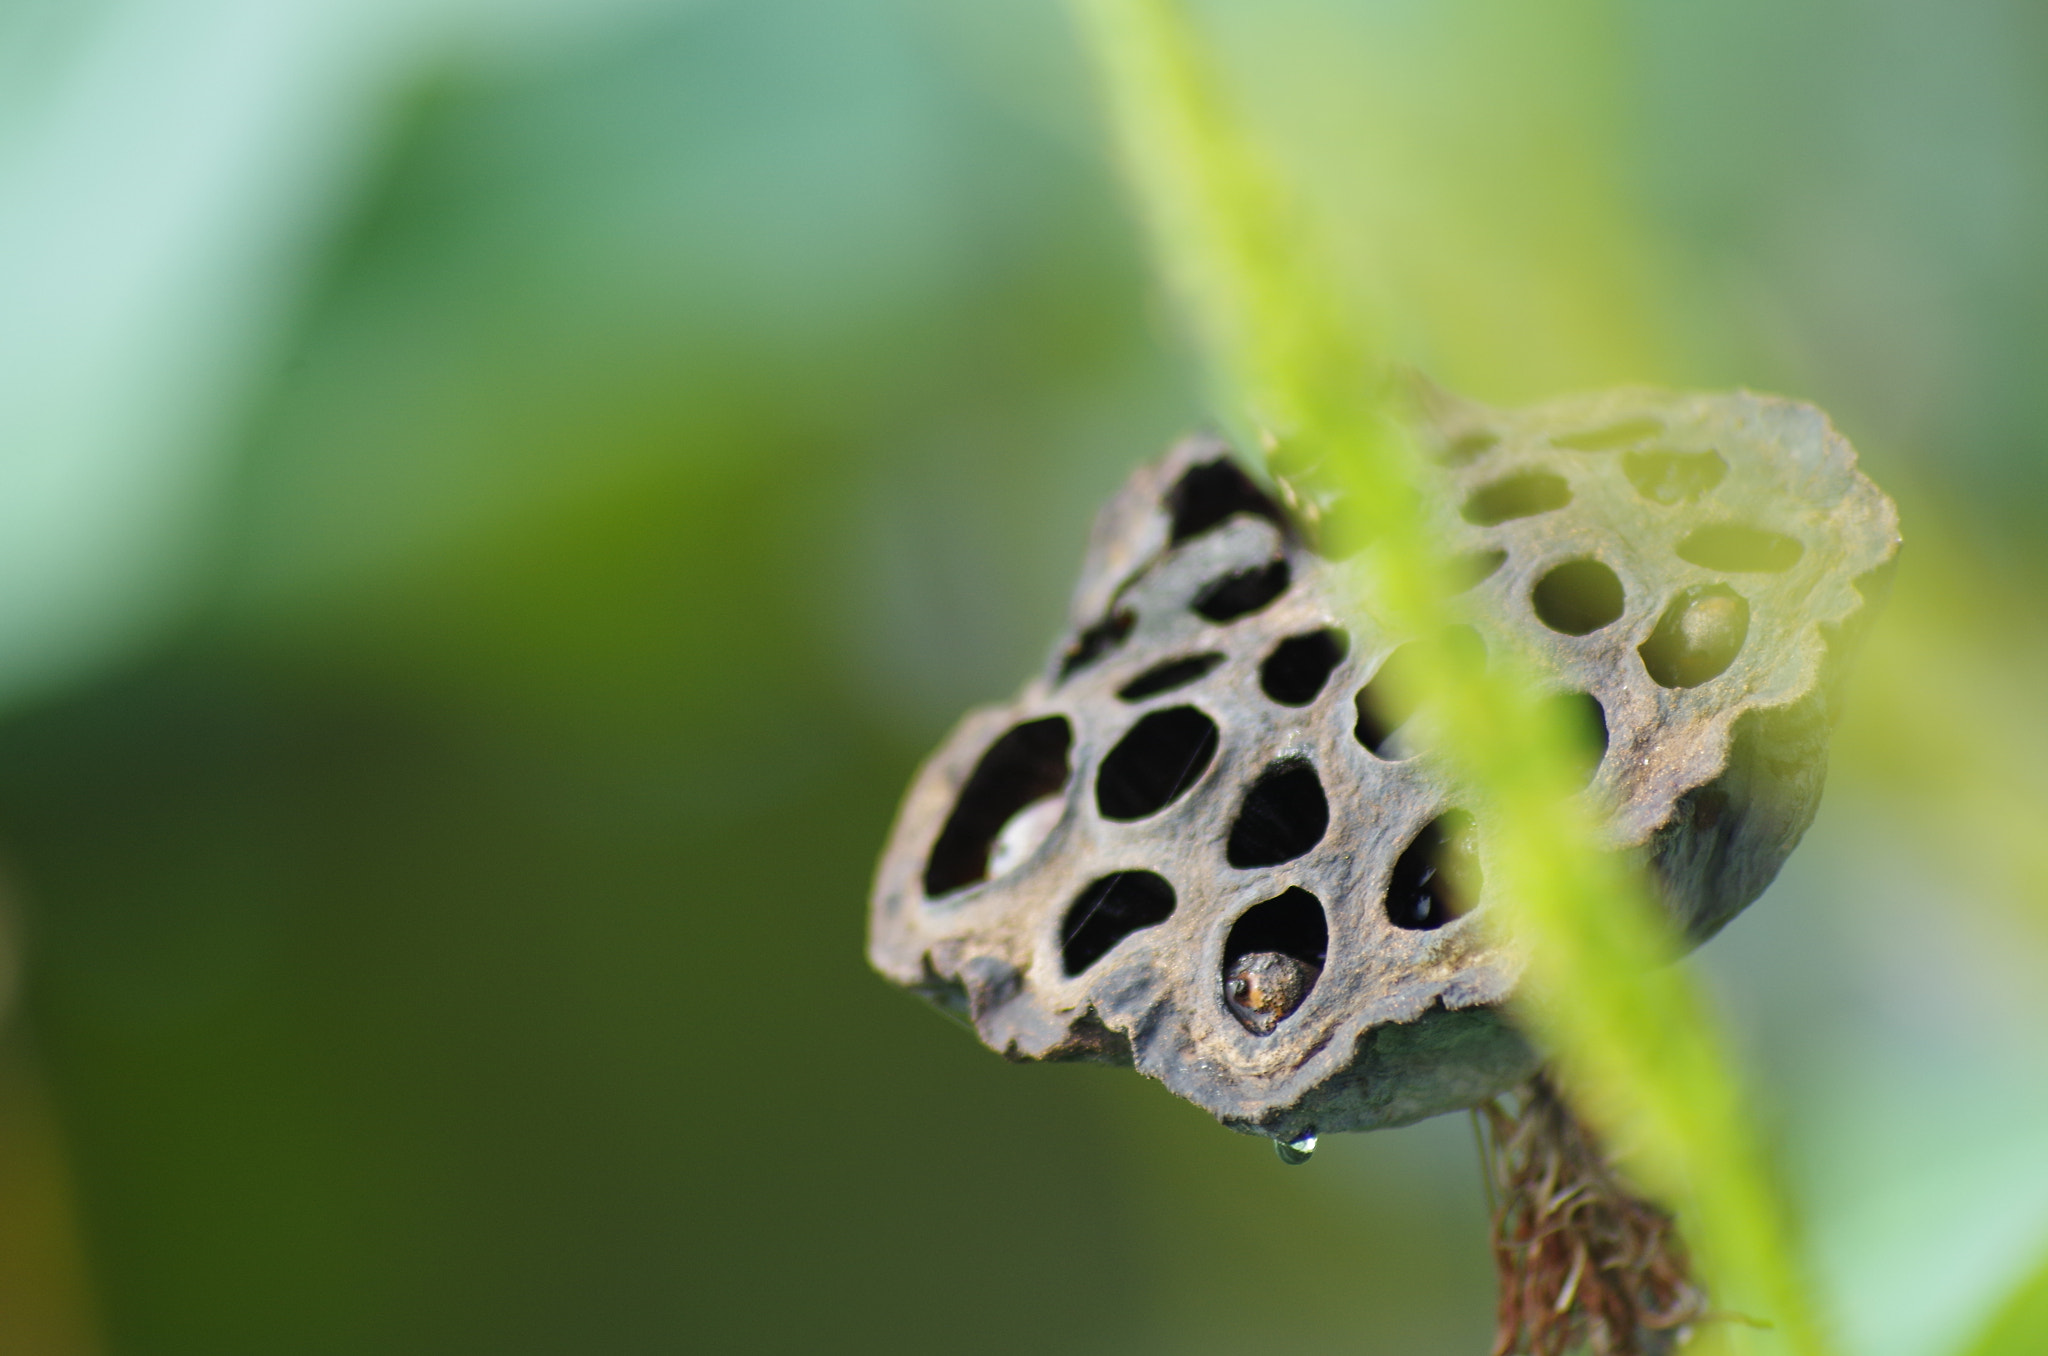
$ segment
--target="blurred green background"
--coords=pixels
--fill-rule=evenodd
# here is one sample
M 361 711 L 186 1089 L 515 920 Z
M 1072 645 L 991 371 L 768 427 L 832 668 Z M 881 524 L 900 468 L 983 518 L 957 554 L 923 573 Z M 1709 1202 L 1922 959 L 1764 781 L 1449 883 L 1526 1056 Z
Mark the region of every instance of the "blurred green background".
M 1008 1066 L 863 966 L 865 878 L 908 772 L 966 704 L 1004 696 L 1050 644 L 1091 511 L 1131 467 L 1204 418 L 1201 393 L 1138 253 L 1070 33 L 1046 0 L 0 0 L 0 869 L 9 1009 L 0 1049 L 0 1352 L 16 1354 L 846 1352 L 1475 1353 L 1489 1340 L 1491 1280 L 1470 1128 L 1458 1118 L 1330 1143 L 1299 1171 L 1126 1071 Z M 2030 0 L 1519 4 L 1512 0 L 1220 0 L 1199 6 L 1238 97 L 1321 216 L 1355 297 L 1402 359 L 1501 404 L 1624 381 L 1772 389 L 1823 403 L 1901 504 L 1909 543 L 1898 594 L 1859 675 L 1822 818 L 1776 888 L 1705 954 L 1849 1349 L 1875 1356 L 1951 1352 L 2048 1246 L 2048 644 L 2039 522 L 2048 502 L 2048 10 Z

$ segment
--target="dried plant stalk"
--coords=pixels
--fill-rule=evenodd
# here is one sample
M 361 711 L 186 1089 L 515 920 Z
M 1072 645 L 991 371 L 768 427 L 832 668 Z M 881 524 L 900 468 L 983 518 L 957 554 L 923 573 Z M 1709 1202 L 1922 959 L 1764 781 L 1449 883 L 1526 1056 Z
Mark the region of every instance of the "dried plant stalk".
M 1476 1109 L 1485 1169 L 1493 1200 L 1492 1248 L 1498 1275 L 1499 1305 L 1494 1356 L 1558 1356 L 1581 1348 L 1596 1356 L 1661 1356 L 1688 1338 L 1691 1326 L 1708 1315 L 1705 1293 L 1693 1282 L 1686 1248 L 1669 1213 L 1634 1194 L 1591 1133 L 1576 1118 L 1540 1072 L 1512 1094 L 1513 1106 L 1498 1098 Z

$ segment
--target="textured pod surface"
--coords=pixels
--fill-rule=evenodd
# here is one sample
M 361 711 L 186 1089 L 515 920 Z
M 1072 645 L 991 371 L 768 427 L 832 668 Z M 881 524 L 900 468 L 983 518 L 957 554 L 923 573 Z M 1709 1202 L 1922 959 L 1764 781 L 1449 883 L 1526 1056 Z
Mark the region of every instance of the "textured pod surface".
M 1371 615 L 1363 564 L 1321 557 L 1295 520 L 1209 440 L 1193 440 L 1137 472 L 1098 517 L 1064 637 L 1013 703 L 970 712 L 916 775 L 878 868 L 869 952 L 877 969 L 969 1018 L 986 1043 L 1013 1058 L 1130 1062 L 1238 1129 L 1279 1137 L 1404 1123 L 1492 1096 L 1529 1072 L 1533 1057 L 1498 1012 L 1520 973 L 1517 960 L 1482 924 L 1489 893 L 1485 818 L 1432 750 L 1432 713 L 1389 692 L 1406 642 Z M 1772 397 L 1623 390 L 1507 413 L 1433 395 L 1424 420 L 1439 479 L 1419 506 L 1467 566 L 1469 614 L 1447 638 L 1473 664 L 1507 644 L 1533 660 L 1601 752 L 1584 792 L 1602 808 L 1610 845 L 1648 865 L 1676 922 L 1697 942 L 1764 890 L 1813 817 L 1841 675 L 1897 551 L 1896 513 L 1818 410 Z

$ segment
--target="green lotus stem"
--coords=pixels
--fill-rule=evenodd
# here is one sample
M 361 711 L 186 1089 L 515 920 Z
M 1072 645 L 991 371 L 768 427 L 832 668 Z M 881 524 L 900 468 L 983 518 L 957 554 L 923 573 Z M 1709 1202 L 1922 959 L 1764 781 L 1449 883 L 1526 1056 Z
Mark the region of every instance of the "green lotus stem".
M 1594 811 L 1573 795 L 1572 732 L 1531 699 L 1532 688 L 1513 658 L 1474 674 L 1438 655 L 1417 664 L 1416 681 L 1445 706 L 1448 753 L 1487 806 L 1508 926 L 1529 962 L 1517 1015 L 1545 1049 L 1577 1113 L 1599 1130 L 1639 1185 L 1677 1211 L 1716 1307 L 1756 1321 L 1709 1323 L 1694 1350 L 1782 1350 L 1817 1356 L 1830 1350 L 1809 1301 L 1782 1206 L 1723 1045 L 1689 973 L 1672 962 L 1677 944 L 1639 877 L 1599 847 Z M 1386 397 L 1386 361 L 1339 300 L 1311 231 L 1226 105 L 1194 30 L 1173 0 L 1072 0 L 1161 274 L 1186 313 L 1225 424 L 1263 449 L 1272 473 L 1295 486 L 1339 487 L 1345 496 L 1342 529 L 1377 556 L 1373 609 L 1396 628 L 1433 634 L 1452 605 L 1443 553 L 1411 506 L 1425 470 Z

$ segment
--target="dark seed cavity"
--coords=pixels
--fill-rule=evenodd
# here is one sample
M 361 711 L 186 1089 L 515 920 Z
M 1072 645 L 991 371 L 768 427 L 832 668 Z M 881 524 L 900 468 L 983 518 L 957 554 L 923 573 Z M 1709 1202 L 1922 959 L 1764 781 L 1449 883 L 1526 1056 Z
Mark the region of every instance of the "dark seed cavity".
M 1193 610 L 1213 622 L 1224 623 L 1263 609 L 1287 589 L 1291 581 L 1290 567 L 1284 559 L 1277 559 L 1263 566 L 1226 575 L 1206 585 L 1193 601 Z
M 1693 500 L 1717 486 L 1726 475 L 1727 463 L 1714 451 L 1686 453 L 1662 451 L 1632 451 L 1624 454 L 1622 461 L 1624 472 L 1641 496 L 1656 503 L 1670 505 Z
M 1271 764 L 1247 793 L 1227 842 L 1226 859 L 1233 868 L 1244 869 L 1276 865 L 1306 854 L 1320 842 L 1328 827 L 1329 813 L 1325 792 L 1313 767 L 1304 761 L 1287 760 Z
M 1053 716 L 1019 725 L 1003 735 L 982 756 L 968 780 L 929 857 L 923 883 L 926 896 L 935 898 L 980 882 L 989 877 L 991 852 L 1008 824 L 1033 805 L 1060 794 L 1067 782 L 1072 731 L 1066 718 Z
M 1487 526 L 1532 516 L 1564 507 L 1571 502 L 1572 493 L 1564 477 L 1548 472 L 1525 472 L 1498 480 L 1476 490 L 1466 501 L 1461 511 L 1465 520 L 1476 525 Z
M 1061 925 L 1062 966 L 1068 978 L 1081 974 L 1133 932 L 1162 923 L 1172 915 L 1176 903 L 1173 888 L 1163 877 L 1148 871 L 1121 871 L 1098 879 L 1082 890 L 1067 910 Z
M 1469 813 L 1453 810 L 1440 815 L 1420 832 L 1396 862 L 1386 899 L 1387 918 L 1397 927 L 1409 930 L 1434 930 L 1477 907 L 1483 885 L 1475 825 Z
M 1475 586 L 1496 573 L 1507 559 L 1507 551 L 1498 549 L 1467 552 L 1455 558 L 1452 563 L 1452 576 L 1453 586 L 1461 591 Z
M 1311 633 L 1288 638 L 1275 647 L 1260 667 L 1261 689 L 1276 703 L 1291 706 L 1306 706 L 1319 695 L 1329 677 L 1348 652 L 1348 638 L 1342 630 L 1326 628 Z
M 1158 813 L 1192 787 L 1211 763 L 1220 741 L 1217 727 L 1209 717 L 1191 706 L 1179 706 L 1149 713 L 1137 722 L 1105 757 L 1097 773 L 1095 790 L 1098 809 L 1106 819 L 1131 822 Z
M 1117 693 L 1124 702 L 1137 702 L 1190 684 L 1204 677 L 1224 661 L 1225 655 L 1215 652 L 1206 652 L 1157 664 L 1124 685 Z
M 1447 465 L 1458 466 L 1466 464 L 1498 444 L 1500 435 L 1490 430 L 1480 429 L 1464 432 L 1451 439 L 1444 445 L 1442 459 Z
M 1574 754 L 1578 761 L 1582 782 L 1589 781 L 1597 771 L 1609 744 L 1610 737 L 1604 706 L 1590 693 L 1563 693 L 1547 699 L 1558 713 L 1558 719 L 1574 734 Z
M 1226 458 L 1190 467 L 1167 494 L 1166 501 L 1172 521 L 1170 541 L 1174 546 L 1215 527 L 1237 514 L 1249 514 L 1263 518 L 1288 531 L 1288 519 L 1276 503 L 1238 466 Z
M 1531 591 L 1531 604 L 1539 619 L 1551 629 L 1572 636 L 1585 635 L 1611 624 L 1623 614 L 1625 600 L 1622 582 L 1611 568 L 1598 560 L 1582 559 L 1565 562 L 1548 571 Z
M 1608 451 L 1638 443 L 1662 434 L 1664 427 L 1659 419 L 1640 417 L 1620 421 L 1599 427 L 1551 439 L 1553 445 L 1568 449 L 1586 451 Z
M 1124 642 L 1129 636 L 1135 623 L 1135 615 L 1127 609 L 1117 611 L 1083 631 L 1066 650 L 1060 668 L 1060 680 L 1064 680 L 1080 669 L 1089 666 Z
M 1267 1035 L 1296 1011 L 1309 994 L 1325 965 L 1328 947 L 1328 924 L 1322 905 L 1312 893 L 1293 886 L 1280 895 L 1251 907 L 1233 924 L 1224 949 L 1224 998 L 1234 1017 L 1256 1035 Z
M 1746 639 L 1751 614 L 1746 600 L 1725 585 L 1704 585 L 1685 590 L 1668 606 L 1650 637 L 1639 648 L 1639 654 L 1650 677 L 1665 688 L 1686 688 L 1700 685 L 1724 673 L 1736 659 Z
M 1425 661 L 1417 642 L 1411 641 L 1398 648 L 1383 662 L 1370 681 L 1355 695 L 1356 721 L 1354 733 L 1360 744 L 1376 756 L 1397 762 L 1415 753 L 1395 737 L 1423 704 L 1419 678 Z M 1476 631 L 1466 626 L 1447 627 L 1437 640 L 1454 663 L 1471 670 L 1484 667 L 1486 657 L 1485 647 Z
M 1777 573 L 1792 568 L 1803 554 L 1803 544 L 1793 537 L 1747 525 L 1730 523 L 1703 527 L 1693 532 L 1680 543 L 1677 552 L 1682 559 L 1708 569 L 1729 572 Z

